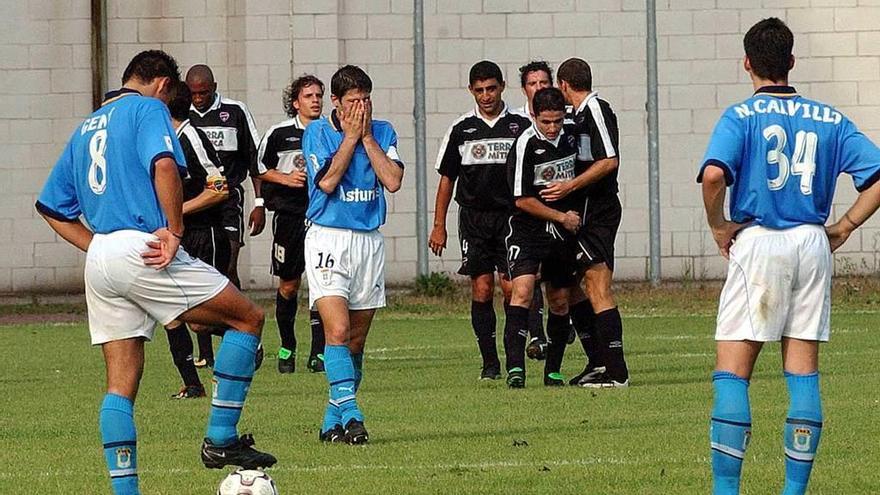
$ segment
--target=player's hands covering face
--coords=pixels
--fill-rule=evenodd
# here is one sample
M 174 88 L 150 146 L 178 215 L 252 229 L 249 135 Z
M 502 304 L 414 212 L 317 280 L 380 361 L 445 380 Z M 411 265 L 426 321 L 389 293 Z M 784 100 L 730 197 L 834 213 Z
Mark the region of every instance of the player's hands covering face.
M 362 138 L 368 138 L 372 136 L 372 131 L 371 127 L 372 119 L 372 103 L 370 99 L 366 99 L 359 102 L 363 110 L 362 133 Z
M 175 257 L 180 245 L 180 239 L 169 231 L 168 229 L 163 227 L 152 233 L 158 238 L 147 242 L 148 249 L 141 254 L 145 264 L 159 270 L 163 269 L 168 266 Z
M 342 106 L 339 107 L 341 120 L 340 121 L 345 137 L 353 139 L 361 139 L 363 135 L 364 107 L 362 101 L 355 101 L 347 111 L 342 111 L 344 110 Z

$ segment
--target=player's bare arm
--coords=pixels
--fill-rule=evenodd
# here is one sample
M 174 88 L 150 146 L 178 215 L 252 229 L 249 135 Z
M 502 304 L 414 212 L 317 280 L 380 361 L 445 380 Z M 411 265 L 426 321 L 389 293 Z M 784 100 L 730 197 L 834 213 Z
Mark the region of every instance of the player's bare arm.
M 617 157 L 612 157 L 595 161 L 589 168 L 570 181 L 555 183 L 550 185 L 541 191 L 541 196 L 548 201 L 555 201 L 563 198 L 575 191 L 583 188 L 597 182 L 616 170 L 619 165 L 619 161 Z
M 854 203 L 850 208 L 837 222 L 826 227 L 826 232 L 829 238 L 831 250 L 833 252 L 843 245 L 851 234 L 854 231 L 872 216 L 880 206 L 880 182 L 875 182 L 871 187 L 861 192 Z
M 444 248 L 446 247 L 447 241 L 446 221 L 449 207 L 453 194 L 455 184 L 454 180 L 447 176 L 441 176 L 436 196 L 435 205 L 435 211 L 433 227 L 429 240 L 429 246 L 432 252 L 437 256 L 441 256 Z
M 403 168 L 392 160 L 373 137 L 371 125 L 372 119 L 372 101 L 368 99 L 360 103 L 363 109 L 362 136 L 362 142 L 365 149 L 370 160 L 371 165 L 379 180 L 385 188 L 387 190 L 392 193 L 396 192 L 400 189 L 403 175 Z
M 350 165 L 355 148 L 360 140 L 363 132 L 363 107 L 354 103 L 350 112 L 345 112 L 341 104 L 337 110 L 344 136 L 337 152 L 334 156 L 326 173 L 317 184 L 319 188 L 327 194 L 333 193 Z
M 265 207 L 260 204 L 255 206 L 249 217 L 249 226 L 250 236 L 255 236 L 260 234 L 263 230 L 265 226 Z M 257 178 L 252 175 L 251 178 L 255 193 L 255 198 L 261 199 L 261 179 Z
M 83 251 L 87 251 L 92 239 L 93 234 L 79 219 L 72 221 L 64 221 L 58 220 L 41 213 L 43 217 L 55 232 L 71 244 Z
M 286 187 L 297 188 L 302 188 L 306 186 L 307 174 L 301 170 L 295 170 L 288 174 L 285 174 L 275 169 L 269 169 L 259 176 L 261 181 L 278 184 Z
M 560 224 L 567 230 L 573 233 L 577 231 L 580 226 L 581 219 L 577 212 L 571 210 L 564 212 L 559 211 L 546 206 L 536 198 L 532 197 L 521 197 L 516 199 L 516 207 L 537 218 L 544 220 L 552 221 Z
M 159 240 L 146 243 L 151 248 L 142 254 L 145 264 L 159 270 L 163 269 L 169 265 L 176 255 L 184 231 L 182 205 L 183 201 L 182 185 L 177 164 L 172 158 L 162 158 L 155 163 L 154 182 L 157 197 L 160 205 L 168 221 L 168 226 L 161 228 L 154 232 Z
M 725 178 L 723 170 L 716 166 L 708 165 L 705 170 L 703 175 L 702 192 L 708 223 L 712 231 L 713 237 L 723 257 L 729 259 L 729 251 L 736 235 L 746 225 L 725 220 L 723 210 L 727 184 Z
M 224 181 L 224 186 L 221 191 L 208 186 L 197 196 L 183 203 L 182 208 L 182 212 L 184 216 L 206 209 L 221 203 L 227 200 L 229 194 Z

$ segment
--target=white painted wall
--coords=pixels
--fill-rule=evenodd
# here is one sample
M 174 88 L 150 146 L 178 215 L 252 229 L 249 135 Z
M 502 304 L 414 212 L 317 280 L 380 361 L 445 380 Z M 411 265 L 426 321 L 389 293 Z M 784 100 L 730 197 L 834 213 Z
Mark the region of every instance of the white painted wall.
M 222 93 L 248 103 L 261 131 L 282 118 L 281 91 L 291 76 L 312 71 L 327 82 L 333 71 L 344 62 L 361 65 L 374 77 L 376 116 L 393 121 L 400 135 L 401 153 L 411 164 L 402 190 L 391 197 L 386 233 L 389 280 L 407 282 L 415 275 L 415 186 L 413 165 L 411 0 L 108 0 L 110 77 L 114 85 L 131 56 L 141 49 L 161 47 L 176 56 L 183 70 L 198 62 L 213 66 Z M 725 268 L 705 227 L 695 173 L 713 125 L 722 108 L 749 95 L 752 89 L 740 65 L 742 34 L 757 20 L 774 14 L 787 22 L 796 34 L 794 83 L 803 94 L 835 104 L 873 138 L 880 139 L 880 0 L 658 0 L 663 272 L 664 277 L 722 277 Z M 425 0 L 426 30 L 429 202 L 432 206 L 437 178 L 432 161 L 448 123 L 473 105 L 465 88 L 470 64 L 485 57 L 499 62 L 508 77 L 507 101 L 513 106 L 522 104 L 516 68 L 530 59 L 547 58 L 554 66 L 571 55 L 587 59 L 593 67 L 596 90 L 616 108 L 621 130 L 621 197 L 626 209 L 617 244 L 619 279 L 645 278 L 648 249 L 645 99 L 645 17 L 643 0 Z M 4 14 L 0 27 L 0 169 L 8 188 L 0 199 L 0 292 L 81 288 L 82 257 L 55 236 L 32 211 L 35 197 L 76 121 L 90 111 L 89 1 L 85 0 L 0 0 Z M 839 271 L 876 271 L 880 224 L 879 217 L 856 232 L 837 257 Z M 242 255 L 242 280 L 251 287 L 269 287 L 269 232 L 249 241 Z M 451 248 L 442 260 L 431 256 L 431 270 L 454 272 L 459 265 L 454 215 L 450 215 Z M 842 179 L 836 204 L 847 205 L 856 196 L 848 179 Z

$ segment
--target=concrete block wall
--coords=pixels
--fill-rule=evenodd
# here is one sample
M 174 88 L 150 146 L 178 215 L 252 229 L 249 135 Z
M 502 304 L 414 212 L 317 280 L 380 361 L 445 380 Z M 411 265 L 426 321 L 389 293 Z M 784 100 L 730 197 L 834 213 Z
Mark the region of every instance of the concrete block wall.
M 401 153 L 410 165 L 401 191 L 390 197 L 386 238 L 389 281 L 405 282 L 414 278 L 416 257 L 411 24 L 411 0 L 109 0 L 109 81 L 115 86 L 128 59 L 139 50 L 158 47 L 173 53 L 184 70 L 198 62 L 213 66 L 221 93 L 249 104 L 261 132 L 284 117 L 280 94 L 291 76 L 314 72 L 326 82 L 339 65 L 350 62 L 363 66 L 374 78 L 376 117 L 392 121 L 399 132 Z M 880 139 L 880 7 L 875 0 L 739 0 L 658 0 L 663 276 L 672 278 L 724 276 L 724 266 L 704 225 L 699 188 L 692 182 L 711 129 L 724 107 L 751 94 L 751 85 L 741 67 L 742 35 L 756 20 L 773 14 L 787 21 L 796 34 L 794 83 L 802 93 L 835 104 L 873 138 Z M 516 69 L 527 60 L 544 58 L 555 66 L 571 55 L 583 57 L 593 65 L 595 89 L 617 109 L 621 132 L 621 199 L 626 208 L 617 244 L 619 279 L 645 278 L 648 250 L 645 97 L 645 14 L 642 0 L 425 0 L 429 205 L 433 205 L 437 177 L 432 168 L 439 142 L 449 123 L 474 105 L 465 87 L 470 64 L 485 57 L 502 65 L 509 83 L 505 98 L 512 107 L 523 104 Z M 0 246 L 8 255 L 0 260 L 0 292 L 81 287 L 82 257 L 55 236 L 32 211 L 35 197 L 76 121 L 90 111 L 89 1 L 81 0 L 0 0 L 6 14 L 0 24 L 0 172 L 9 178 L 10 190 L 0 197 Z M 839 272 L 879 270 L 880 221 L 877 217 L 855 234 L 837 257 Z M 250 240 L 242 255 L 241 276 L 246 285 L 263 288 L 273 284 L 268 271 L 271 238 L 268 231 Z M 442 259 L 431 256 L 431 270 L 454 272 L 459 264 L 454 207 L 449 218 L 450 246 Z M 834 217 L 855 197 L 850 180 L 841 178 Z

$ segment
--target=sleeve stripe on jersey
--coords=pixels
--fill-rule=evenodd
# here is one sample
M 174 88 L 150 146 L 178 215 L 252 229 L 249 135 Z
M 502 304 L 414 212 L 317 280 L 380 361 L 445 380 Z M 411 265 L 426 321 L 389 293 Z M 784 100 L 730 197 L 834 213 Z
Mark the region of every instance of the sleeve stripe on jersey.
M 587 102 L 592 116 L 601 136 L 605 150 L 606 158 L 612 158 L 617 156 L 616 150 L 612 141 L 607 127 L 605 121 L 602 109 L 597 98 L 592 98 Z
M 252 135 L 252 140 L 255 145 L 260 142 L 260 137 L 256 127 L 255 122 L 250 112 L 244 103 L 234 100 L 223 98 L 222 103 L 238 106 L 242 111 L 246 118 L 247 123 L 250 131 Z
M 437 158 L 435 164 L 435 170 L 439 171 L 448 146 L 451 134 L 456 125 L 457 125 L 467 118 L 473 115 L 473 110 L 460 116 L 450 125 L 443 139 L 439 148 Z
M 862 192 L 874 185 L 880 178 L 880 171 L 878 171 L 873 174 L 860 186 L 856 187 L 857 192 Z
M 696 180 L 698 184 L 703 182 L 703 177 L 706 167 L 711 165 L 719 168 L 723 171 L 725 179 L 726 185 L 729 186 L 734 183 L 734 177 L 731 168 L 725 163 L 719 160 L 715 159 L 707 159 L 704 163 L 700 169 Z
M 534 134 L 534 127 L 530 127 L 518 137 L 516 141 L 516 150 L 515 171 L 513 197 L 518 197 L 522 196 L 522 191 L 523 161 L 526 147 L 528 142 Z
M 59 212 L 55 211 L 39 201 L 35 202 L 35 208 L 42 214 L 49 217 L 62 222 L 76 222 L 79 217 L 70 218 L 65 216 Z
M 205 170 L 209 177 L 220 176 L 221 174 L 217 166 L 209 157 L 196 130 L 192 126 L 188 126 L 184 129 L 184 133 L 190 142 L 192 148 L 198 158 L 201 165 Z

